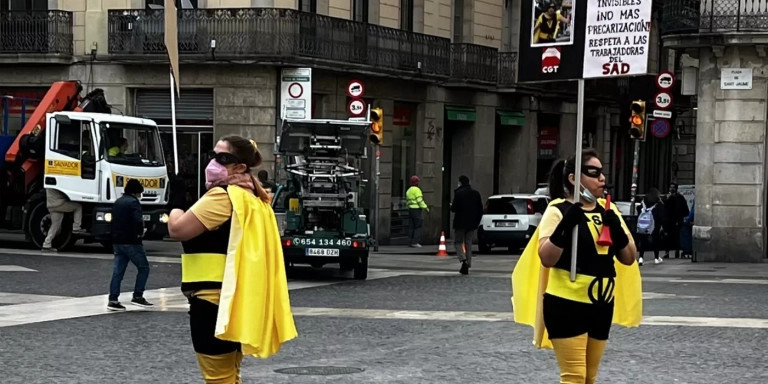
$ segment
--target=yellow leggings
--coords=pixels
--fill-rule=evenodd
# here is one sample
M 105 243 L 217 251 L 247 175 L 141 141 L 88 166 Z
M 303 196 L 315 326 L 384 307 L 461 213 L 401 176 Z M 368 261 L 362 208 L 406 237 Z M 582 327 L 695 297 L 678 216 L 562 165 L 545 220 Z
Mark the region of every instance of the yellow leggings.
M 560 384 L 591 384 L 595 383 L 601 359 L 606 345 L 606 341 L 589 338 L 587 332 L 582 335 L 570 338 L 552 339 L 554 350 L 560 369 Z
M 238 384 L 242 383 L 240 375 L 240 367 L 243 356 L 240 351 L 233 352 L 219 355 L 208 355 L 197 353 L 197 358 L 204 380 L 206 384 Z

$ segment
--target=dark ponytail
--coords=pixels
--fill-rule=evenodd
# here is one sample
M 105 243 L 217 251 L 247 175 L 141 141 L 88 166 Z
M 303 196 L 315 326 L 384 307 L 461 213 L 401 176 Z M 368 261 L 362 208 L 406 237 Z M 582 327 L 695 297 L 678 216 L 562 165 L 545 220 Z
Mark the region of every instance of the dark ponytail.
M 575 172 L 575 156 L 571 156 L 566 160 L 561 159 L 555 162 L 550 172 L 549 179 L 549 195 L 552 199 L 567 198 L 574 192 L 574 186 L 570 181 L 568 177 L 572 173 L 580 177 L 580 173 Z M 594 149 L 589 148 L 582 150 L 582 167 L 588 161 L 593 158 L 600 158 Z
M 565 187 L 563 183 L 564 179 L 563 176 L 564 170 L 565 160 L 561 159 L 554 163 L 549 176 L 548 192 L 551 199 L 555 199 L 566 198 Z

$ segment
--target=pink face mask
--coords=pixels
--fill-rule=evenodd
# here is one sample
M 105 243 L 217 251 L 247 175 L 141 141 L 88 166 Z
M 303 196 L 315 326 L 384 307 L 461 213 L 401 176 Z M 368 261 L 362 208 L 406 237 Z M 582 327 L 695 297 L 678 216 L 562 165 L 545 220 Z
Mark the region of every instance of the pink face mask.
M 212 187 L 226 182 L 228 178 L 228 171 L 226 167 L 220 164 L 215 160 L 211 160 L 207 166 L 205 170 L 206 184 L 206 188 L 209 189 Z

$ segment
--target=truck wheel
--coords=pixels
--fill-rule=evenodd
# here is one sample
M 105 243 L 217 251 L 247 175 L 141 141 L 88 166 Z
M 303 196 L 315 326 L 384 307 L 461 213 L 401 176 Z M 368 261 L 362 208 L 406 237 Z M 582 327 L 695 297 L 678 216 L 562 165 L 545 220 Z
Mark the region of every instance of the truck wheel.
M 46 200 L 39 200 L 31 203 L 31 210 L 29 210 L 28 220 L 26 228 L 29 235 L 34 245 L 38 248 L 42 248 L 46 236 L 51 224 L 50 214 L 46 206 Z M 66 215 L 63 221 L 60 232 L 52 242 L 52 247 L 58 250 L 65 250 L 71 248 L 78 239 L 72 235 L 72 219 Z
M 362 256 L 355 265 L 353 270 L 355 280 L 366 280 L 368 272 L 368 256 Z

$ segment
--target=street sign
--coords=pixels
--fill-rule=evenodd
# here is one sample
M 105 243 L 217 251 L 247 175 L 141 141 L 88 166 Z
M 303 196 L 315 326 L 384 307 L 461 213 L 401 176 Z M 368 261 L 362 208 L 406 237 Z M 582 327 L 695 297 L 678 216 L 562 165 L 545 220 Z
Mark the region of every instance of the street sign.
M 311 83 L 311 68 L 284 68 L 281 72 L 280 115 L 281 119 L 311 119 L 312 94 Z
M 352 98 L 361 98 L 364 94 L 364 90 L 365 92 L 364 86 L 362 82 L 358 80 L 353 80 L 348 83 L 347 88 L 347 95 Z
M 657 108 L 664 109 L 666 109 L 670 107 L 672 103 L 672 98 L 671 94 L 665 91 L 659 91 L 656 95 L 654 99 L 655 104 Z
M 663 138 L 669 135 L 670 131 L 670 125 L 668 120 L 664 119 L 655 119 L 651 124 L 651 132 L 655 137 L 659 138 Z
M 674 84 L 674 75 L 670 71 L 665 71 L 658 74 L 656 78 L 656 84 L 658 89 L 664 91 L 662 90 L 667 90 L 672 88 Z
M 671 111 L 661 110 L 654 110 L 653 112 L 653 116 L 658 118 L 671 119 L 672 117 L 672 113 Z
M 363 101 L 364 100 L 356 99 L 351 99 L 347 106 L 347 111 L 353 116 L 362 116 L 365 112 L 365 105 Z

